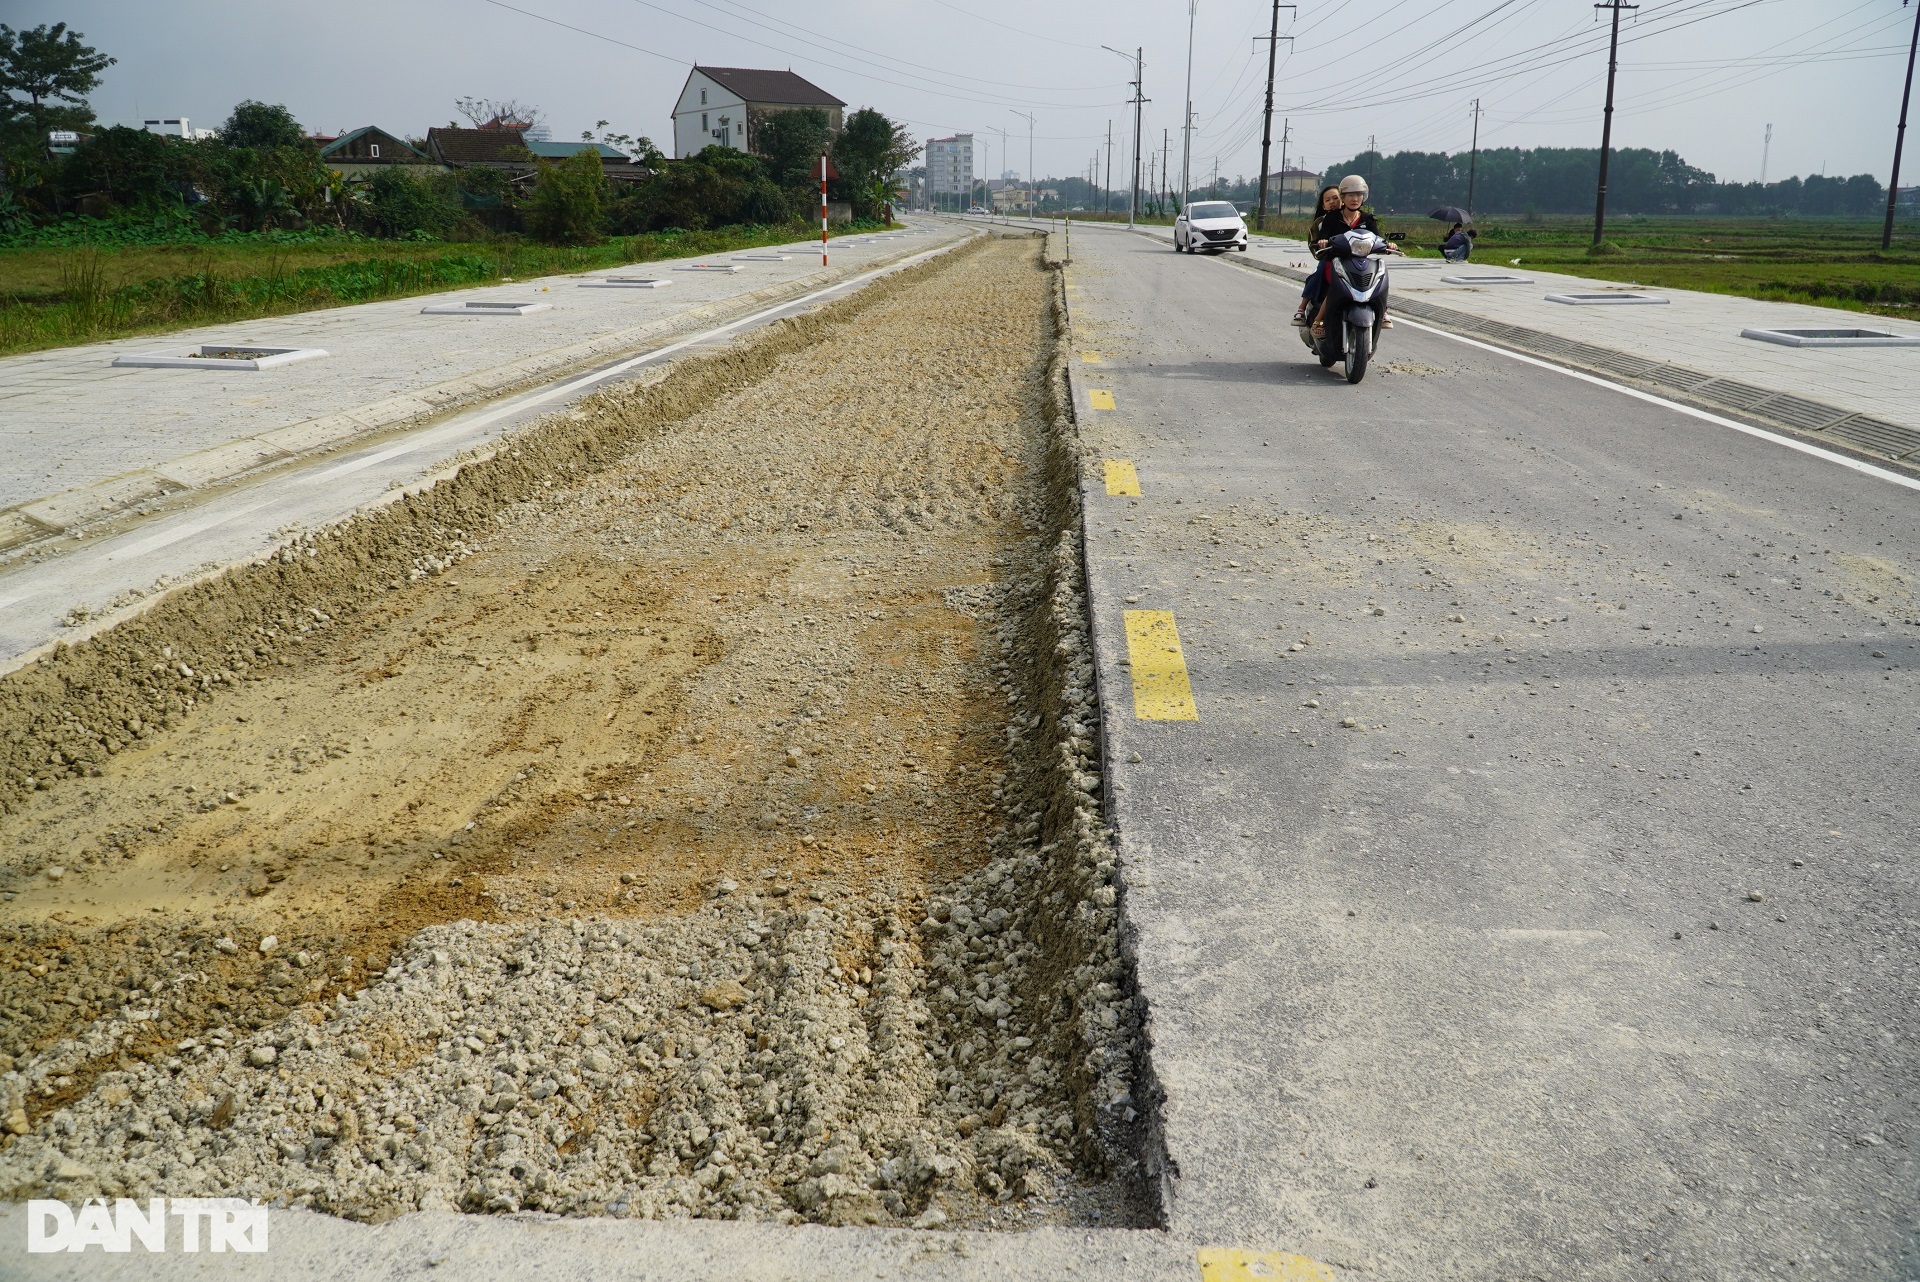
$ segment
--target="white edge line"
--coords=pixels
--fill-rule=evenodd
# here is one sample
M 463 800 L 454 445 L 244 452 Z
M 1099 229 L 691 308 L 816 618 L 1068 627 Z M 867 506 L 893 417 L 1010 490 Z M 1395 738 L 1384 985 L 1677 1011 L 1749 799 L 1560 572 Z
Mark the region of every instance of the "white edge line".
M 1806 454 L 1810 455 L 1912 490 L 1920 491 L 1920 479 L 1912 478 L 1842 454 L 1603 378 L 1467 337 L 1409 319 L 1402 315 L 1397 322 L 1444 338 L 1582 381 Z

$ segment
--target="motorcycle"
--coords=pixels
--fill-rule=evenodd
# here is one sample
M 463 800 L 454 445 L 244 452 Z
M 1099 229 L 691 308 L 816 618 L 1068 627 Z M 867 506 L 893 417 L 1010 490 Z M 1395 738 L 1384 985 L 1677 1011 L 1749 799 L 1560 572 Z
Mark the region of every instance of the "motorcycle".
M 1346 380 L 1352 385 L 1362 381 L 1382 330 L 1388 298 L 1388 272 L 1384 257 L 1402 252 L 1397 247 L 1363 227 L 1335 236 L 1328 242 L 1332 265 L 1325 319 L 1325 337 L 1315 340 L 1308 326 L 1299 329 L 1302 340 L 1324 368 L 1344 361 Z

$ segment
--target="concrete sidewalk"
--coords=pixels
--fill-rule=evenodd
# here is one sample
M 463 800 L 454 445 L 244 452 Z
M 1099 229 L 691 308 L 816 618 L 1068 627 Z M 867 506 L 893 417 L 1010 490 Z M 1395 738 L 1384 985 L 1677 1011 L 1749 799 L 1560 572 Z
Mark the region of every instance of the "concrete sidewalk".
M 794 245 L 786 262 L 725 254 L 555 276 L 41 352 L 0 360 L 0 552 L 27 550 L 45 540 L 161 500 L 218 486 L 246 473 L 424 423 L 447 412 L 658 344 L 679 333 L 799 295 L 968 234 L 966 228 L 920 223 L 892 232 L 833 241 L 830 268 L 821 268 L 818 244 Z M 114 366 L 116 358 L 143 353 L 185 353 L 204 343 L 325 349 L 327 357 L 258 372 Z M 550 309 L 524 316 L 427 315 L 427 306 L 474 300 L 546 303 Z M 586 282 L 610 276 L 651 276 L 674 282 L 667 288 L 586 288 Z M 737 272 L 686 270 L 702 264 L 739 268 Z M 784 251 L 740 250 L 742 256 Z
M 1646 287 L 1531 269 L 1522 251 L 1518 265 L 1487 252 L 1479 262 L 1452 265 L 1436 259 L 1393 260 L 1394 314 L 1569 364 L 1760 423 L 1876 462 L 1899 461 L 1910 469 L 1920 465 L 1920 347 L 1856 348 L 1795 348 L 1741 337 L 1744 329 L 1875 329 L 1920 338 L 1920 324 L 1847 311 L 1684 290 Z M 1312 260 L 1303 241 L 1255 235 L 1247 253 L 1222 255 L 1227 262 L 1303 280 Z M 1658 305 L 1574 306 L 1548 301 L 1548 295 L 1639 292 L 1668 300 Z M 1108 235 L 1125 230 L 1101 224 L 1077 224 L 1075 234 Z M 1513 283 L 1455 283 L 1461 277 L 1520 277 Z M 1155 226 L 1135 230 L 1171 245 L 1171 233 Z

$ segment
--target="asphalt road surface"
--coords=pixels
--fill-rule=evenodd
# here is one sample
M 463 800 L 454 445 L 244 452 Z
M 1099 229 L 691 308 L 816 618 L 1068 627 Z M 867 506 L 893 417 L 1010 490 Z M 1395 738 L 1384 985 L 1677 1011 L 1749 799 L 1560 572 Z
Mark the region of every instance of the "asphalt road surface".
M 1172 1160 L 1172 1229 L 1191 1239 L 1291 1249 L 1383 1279 L 1916 1277 L 1916 1131 L 1920 705 L 1920 492 L 1642 399 L 1401 323 L 1358 388 L 1310 360 L 1288 325 L 1295 285 L 1121 232 L 1076 228 L 1070 277 L 1081 419 L 1100 458 L 1134 463 L 1140 495 L 1112 494 L 1092 468 L 1086 521 L 1116 812 Z M 1196 720 L 1177 718 L 1183 664 Z

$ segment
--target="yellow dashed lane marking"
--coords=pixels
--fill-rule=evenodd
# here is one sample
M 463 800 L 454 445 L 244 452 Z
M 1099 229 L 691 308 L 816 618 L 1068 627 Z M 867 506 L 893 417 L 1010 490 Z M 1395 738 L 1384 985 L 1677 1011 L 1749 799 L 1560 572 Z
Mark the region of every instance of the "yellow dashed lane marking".
M 1105 459 L 1104 464 L 1104 475 L 1107 495 L 1112 496 L 1140 496 L 1142 492 L 1135 464 L 1128 459 Z
M 1097 364 L 1102 362 L 1102 354 L 1098 351 L 1089 350 L 1081 352 L 1081 358 L 1083 363 L 1092 364 Z
M 1204 1282 L 1335 1282 L 1334 1274 L 1329 1267 L 1304 1256 L 1282 1253 L 1261 1253 L 1229 1248 L 1200 1248 L 1197 1257 Z
M 1090 408 L 1097 411 L 1102 410 L 1110 411 L 1116 408 L 1112 391 L 1101 389 L 1089 389 L 1088 393 Z
M 1127 610 L 1124 615 L 1137 720 L 1198 721 L 1198 715 L 1173 613 L 1153 610 Z

